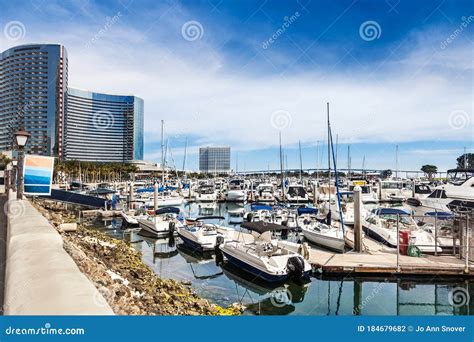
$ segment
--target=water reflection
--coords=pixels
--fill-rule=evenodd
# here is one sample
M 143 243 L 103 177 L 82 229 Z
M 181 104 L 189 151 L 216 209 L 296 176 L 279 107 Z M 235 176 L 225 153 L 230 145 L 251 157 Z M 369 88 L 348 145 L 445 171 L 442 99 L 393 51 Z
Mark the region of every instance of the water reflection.
M 98 221 L 94 226 L 114 237 L 129 241 L 134 248 L 142 253 L 142 258 L 160 277 L 177 279 L 189 283 L 197 294 L 219 305 L 225 306 L 239 302 L 247 308 L 245 314 L 252 315 L 429 315 L 468 315 L 474 312 L 474 286 L 472 281 L 458 278 L 426 277 L 397 278 L 393 277 L 314 277 L 309 284 L 301 285 L 290 283 L 274 287 L 255 279 L 231 265 L 217 266 L 214 254 L 202 254 L 186 248 L 178 238 L 157 239 L 141 234 L 138 229 L 121 229 L 121 219 L 115 219 L 106 221 Z M 207 206 L 192 204 L 183 207 L 183 216 L 202 216 L 204 211 L 209 215 L 225 216 L 227 225 L 232 225 L 233 220 L 242 221 L 243 206 L 233 203 L 216 205 L 212 212 Z M 234 226 L 238 228 L 239 224 L 234 222 Z

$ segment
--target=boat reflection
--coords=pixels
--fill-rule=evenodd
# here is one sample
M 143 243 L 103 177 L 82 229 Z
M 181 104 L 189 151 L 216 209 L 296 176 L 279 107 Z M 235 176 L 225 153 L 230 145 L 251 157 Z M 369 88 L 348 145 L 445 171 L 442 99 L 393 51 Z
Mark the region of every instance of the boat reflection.
M 226 277 L 235 283 L 235 287 L 240 303 L 246 307 L 246 314 L 267 315 L 286 315 L 295 311 L 295 304 L 303 302 L 310 283 L 298 284 L 291 282 L 283 284 L 271 284 L 242 271 L 229 263 L 225 263 L 221 267 Z

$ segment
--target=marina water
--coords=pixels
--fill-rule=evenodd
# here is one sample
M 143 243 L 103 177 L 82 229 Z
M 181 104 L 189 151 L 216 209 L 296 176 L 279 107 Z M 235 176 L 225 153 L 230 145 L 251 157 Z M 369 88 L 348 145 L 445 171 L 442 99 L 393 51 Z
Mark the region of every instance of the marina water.
M 144 262 L 152 268 L 159 277 L 176 279 L 188 283 L 198 295 L 214 303 L 225 306 L 235 303 L 245 305 L 245 315 L 469 315 L 474 313 L 474 281 L 455 277 L 430 276 L 424 277 L 366 276 L 328 276 L 315 275 L 308 284 L 282 284 L 272 287 L 255 279 L 239 270 L 226 265 L 218 266 L 212 254 L 206 255 L 187 249 L 178 237 L 159 239 L 151 238 L 140 234 L 140 229 L 124 229 L 121 218 L 114 218 L 104 221 L 98 220 L 93 223 L 94 227 L 115 238 L 129 241 L 134 248 L 142 253 Z M 239 229 L 238 219 L 231 214 L 240 211 L 244 206 L 232 203 L 203 204 L 191 203 L 182 205 L 182 212 L 185 217 L 216 215 L 225 217 L 224 224 Z

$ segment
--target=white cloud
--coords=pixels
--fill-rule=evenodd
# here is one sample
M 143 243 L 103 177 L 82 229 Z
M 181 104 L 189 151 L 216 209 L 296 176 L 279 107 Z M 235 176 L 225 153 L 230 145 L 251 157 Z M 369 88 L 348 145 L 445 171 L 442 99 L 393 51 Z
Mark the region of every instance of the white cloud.
M 231 144 L 241 149 L 258 149 L 277 145 L 279 132 L 271 125 L 272 113 L 278 110 L 289 111 L 292 125 L 283 131 L 284 144 L 294 144 L 301 139 L 304 143 L 325 139 L 326 127 L 326 102 L 330 101 L 333 130 L 339 134 L 340 142 L 395 142 L 425 140 L 470 140 L 473 136 L 472 126 L 453 130 L 449 124 L 450 113 L 457 110 L 465 111 L 472 119 L 472 51 L 470 45 L 454 45 L 441 52 L 424 46 L 423 39 L 413 43 L 411 52 L 406 52 L 398 61 L 385 64 L 373 74 L 355 70 L 351 74 L 339 73 L 336 68 L 328 72 L 313 72 L 310 68 L 297 74 L 286 74 L 284 78 L 245 70 L 232 70 L 227 67 L 226 59 L 216 47 L 205 41 L 190 42 L 180 38 L 180 23 L 187 21 L 174 17 L 165 17 L 151 28 L 138 29 L 127 25 L 127 19 L 125 15 L 90 47 L 85 47 L 104 24 L 100 19 L 92 26 L 73 24 L 63 26 L 59 33 L 56 25 L 28 28 L 27 40 L 31 42 L 59 42 L 65 44 L 69 54 L 69 85 L 101 92 L 123 94 L 134 94 L 145 99 L 145 128 L 148 141 L 159 141 L 160 120 L 165 119 L 167 133 L 198 136 L 202 144 Z M 164 37 L 166 45 L 156 41 L 156 37 Z M 0 41 L 0 46 L 12 45 L 11 41 Z M 165 35 L 176 36 L 173 41 Z M 213 33 L 205 31 L 206 38 Z M 154 157 L 151 150 L 147 158 Z

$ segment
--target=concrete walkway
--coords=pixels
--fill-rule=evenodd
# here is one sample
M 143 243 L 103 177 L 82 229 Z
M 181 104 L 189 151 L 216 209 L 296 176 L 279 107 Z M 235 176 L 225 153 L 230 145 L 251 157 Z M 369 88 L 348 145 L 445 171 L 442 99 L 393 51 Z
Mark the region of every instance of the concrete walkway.
M 1 194 L 0 197 L 0 314 L 3 315 L 4 296 L 5 284 L 5 275 L 6 253 L 6 249 L 7 227 L 7 219 L 6 214 L 4 209 L 7 200 L 7 196 L 5 194 Z

